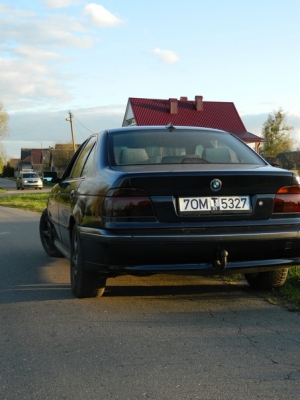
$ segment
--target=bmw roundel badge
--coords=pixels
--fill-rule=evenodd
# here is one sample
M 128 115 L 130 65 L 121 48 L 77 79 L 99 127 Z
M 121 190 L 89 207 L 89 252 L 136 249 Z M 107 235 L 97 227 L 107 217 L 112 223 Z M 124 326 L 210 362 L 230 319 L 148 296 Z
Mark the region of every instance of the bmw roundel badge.
M 211 190 L 215 191 L 219 191 L 220 190 L 222 186 L 222 182 L 218 179 L 214 179 L 210 182 L 210 186 Z

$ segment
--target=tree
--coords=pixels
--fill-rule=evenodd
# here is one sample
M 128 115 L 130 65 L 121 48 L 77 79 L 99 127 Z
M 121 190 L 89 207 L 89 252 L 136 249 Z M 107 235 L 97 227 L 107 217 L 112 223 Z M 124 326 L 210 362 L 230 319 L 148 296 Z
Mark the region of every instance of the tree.
M 294 143 L 290 135 L 290 131 L 294 128 L 286 124 L 286 115 L 281 108 L 277 111 L 273 111 L 273 113 L 269 115 L 267 121 L 264 123 L 262 131 L 262 136 L 266 141 L 263 145 L 261 152 L 262 156 L 267 157 L 275 157 L 282 152 L 291 151 Z
M 293 151 L 283 152 L 279 153 L 276 158 L 276 161 L 280 167 L 285 169 L 297 171 L 300 169 L 300 151 L 296 150 L 298 151 Z
M 51 150 L 52 157 L 52 161 L 51 163 L 52 165 L 58 173 L 58 175 L 61 175 L 64 170 L 72 157 L 74 153 L 73 144 L 74 143 L 55 143 L 55 148 Z
M 5 111 L 2 103 L 0 101 L 0 139 L 8 135 L 8 124 L 9 116 L 6 111 Z M 4 163 L 7 157 L 5 150 L 2 143 L 0 141 L 0 173 L 2 173 Z
M 2 174 L 4 164 L 5 164 L 7 157 L 5 150 L 1 142 L 0 143 L 0 174 Z
M 5 136 L 8 135 L 8 126 L 9 116 L 7 112 L 5 110 L 2 103 L 0 101 L 0 139 Z
M 3 168 L 3 176 L 6 177 L 14 177 L 14 169 L 10 164 L 8 161 L 7 163 Z

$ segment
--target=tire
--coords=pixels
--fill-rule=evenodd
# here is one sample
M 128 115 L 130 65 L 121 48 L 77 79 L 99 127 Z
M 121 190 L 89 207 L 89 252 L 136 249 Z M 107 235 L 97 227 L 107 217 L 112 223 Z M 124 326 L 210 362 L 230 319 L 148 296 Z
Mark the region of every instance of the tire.
M 84 269 L 83 257 L 81 248 L 80 237 L 75 224 L 72 234 L 71 253 L 70 267 L 70 271 L 71 289 L 74 295 L 78 298 L 88 298 L 100 296 L 105 292 L 106 279 L 96 274 L 89 272 Z
M 279 269 L 271 271 L 257 273 L 253 273 L 245 274 L 245 278 L 250 286 L 256 289 L 260 289 L 264 290 L 274 288 L 281 287 L 285 283 L 288 273 L 288 268 L 282 268 L 284 269 Z
M 45 209 L 42 214 L 40 218 L 39 230 L 41 243 L 46 253 L 51 257 L 58 258 L 63 256 L 59 250 L 56 247 L 54 243 L 55 236 L 55 232 L 54 228 L 49 219 L 47 209 Z
M 17 184 L 17 190 L 20 190 L 20 188 Z

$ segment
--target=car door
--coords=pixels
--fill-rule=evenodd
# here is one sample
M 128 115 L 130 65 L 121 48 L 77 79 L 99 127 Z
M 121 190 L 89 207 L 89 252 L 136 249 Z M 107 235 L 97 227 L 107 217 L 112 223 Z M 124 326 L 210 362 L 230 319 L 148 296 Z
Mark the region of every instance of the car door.
M 58 207 L 59 201 L 59 197 L 61 189 L 58 183 L 52 189 L 49 195 L 48 200 L 48 205 L 47 205 L 49 216 L 54 227 L 55 228 L 58 239 L 61 240 L 61 237 L 59 225 Z
M 84 168 L 92 150 L 95 144 L 96 138 L 95 136 L 91 136 L 86 142 L 83 146 L 76 159 L 73 166 L 70 174 L 67 178 L 60 182 L 60 190 L 58 194 L 59 198 L 58 205 L 59 220 L 60 230 L 62 242 L 67 248 L 70 248 L 70 238 L 69 225 L 70 217 L 72 213 L 76 199 L 77 191 L 80 185 L 85 178 L 85 175 L 83 174 Z

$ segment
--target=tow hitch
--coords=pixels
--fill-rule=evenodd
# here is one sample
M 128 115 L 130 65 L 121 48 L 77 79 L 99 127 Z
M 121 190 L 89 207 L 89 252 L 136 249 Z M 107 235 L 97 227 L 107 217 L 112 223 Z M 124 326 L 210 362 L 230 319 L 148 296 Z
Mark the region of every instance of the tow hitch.
M 225 269 L 227 265 L 227 261 L 228 253 L 226 250 L 220 250 L 217 252 L 216 259 L 213 260 L 212 264 L 215 269 L 223 270 Z

